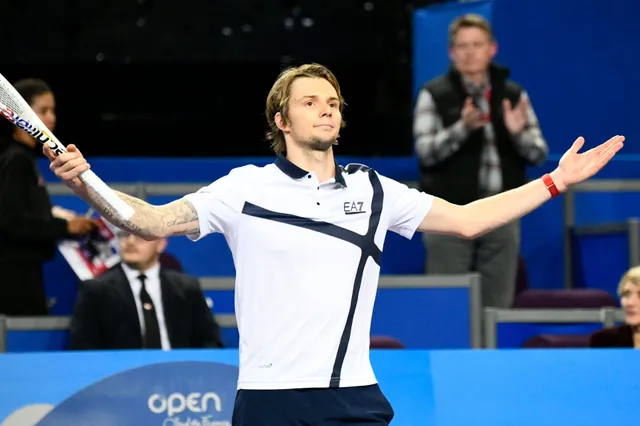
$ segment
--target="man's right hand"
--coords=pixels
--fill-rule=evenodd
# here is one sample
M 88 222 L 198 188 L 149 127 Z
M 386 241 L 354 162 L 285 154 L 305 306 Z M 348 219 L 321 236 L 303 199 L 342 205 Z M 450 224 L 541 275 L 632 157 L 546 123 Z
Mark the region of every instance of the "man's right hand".
M 69 233 L 75 235 L 81 236 L 86 235 L 92 231 L 96 225 L 94 220 L 82 217 L 75 217 L 67 221 L 67 228 Z
M 470 131 L 472 131 L 482 127 L 489 121 L 487 117 L 474 105 L 472 100 L 469 96 L 465 101 L 462 111 L 461 116 L 462 121 L 465 127 Z
M 75 145 L 72 144 L 67 147 L 67 152 L 56 156 L 45 143 L 43 150 L 44 154 L 51 161 L 50 168 L 55 174 L 59 178 L 68 186 L 72 188 L 79 188 L 84 185 L 78 176 L 83 172 L 89 169 L 90 166 Z

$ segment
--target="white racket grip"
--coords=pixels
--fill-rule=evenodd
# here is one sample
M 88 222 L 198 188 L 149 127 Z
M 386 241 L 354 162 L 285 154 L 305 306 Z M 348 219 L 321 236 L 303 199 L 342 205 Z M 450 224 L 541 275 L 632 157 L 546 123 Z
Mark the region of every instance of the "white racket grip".
M 104 199 L 105 202 L 114 210 L 122 220 L 127 220 L 131 218 L 135 212 L 134 209 L 123 200 L 109 187 L 91 170 L 87 170 L 80 174 L 79 176 L 83 182 Z

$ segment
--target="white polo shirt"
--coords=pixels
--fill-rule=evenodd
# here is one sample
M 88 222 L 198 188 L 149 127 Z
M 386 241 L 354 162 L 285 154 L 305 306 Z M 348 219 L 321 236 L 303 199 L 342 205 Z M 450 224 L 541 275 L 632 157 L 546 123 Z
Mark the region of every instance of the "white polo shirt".
M 362 165 L 337 166 L 336 178 L 321 184 L 315 173 L 302 170 L 280 154 L 275 162 L 262 168 L 250 165 L 234 169 L 226 176 L 186 197 L 195 207 L 199 218 L 200 234 L 188 237 L 195 241 L 215 231 L 224 234 L 232 253 L 236 270 L 235 307 L 240 339 L 239 389 L 284 389 L 364 386 L 377 383 L 369 359 L 370 326 L 379 276 L 382 248 L 388 229 L 410 239 L 430 209 L 433 197 L 389 179 Z

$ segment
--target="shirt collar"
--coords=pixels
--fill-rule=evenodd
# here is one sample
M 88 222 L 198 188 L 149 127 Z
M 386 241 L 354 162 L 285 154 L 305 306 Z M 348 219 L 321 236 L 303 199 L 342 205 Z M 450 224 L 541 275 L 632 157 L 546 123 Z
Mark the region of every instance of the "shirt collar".
M 160 266 L 159 262 L 157 262 L 150 268 L 144 271 L 135 270 L 127 265 L 123 262 L 121 262 L 121 266 L 130 283 L 131 282 L 138 282 L 138 277 L 143 274 L 149 279 L 154 279 L 159 280 Z
M 275 161 L 275 165 L 284 173 L 293 179 L 299 179 L 307 175 L 309 172 L 301 168 L 294 164 L 286 158 L 283 154 L 279 153 Z M 347 186 L 340 166 L 335 162 L 335 181 L 345 187 Z

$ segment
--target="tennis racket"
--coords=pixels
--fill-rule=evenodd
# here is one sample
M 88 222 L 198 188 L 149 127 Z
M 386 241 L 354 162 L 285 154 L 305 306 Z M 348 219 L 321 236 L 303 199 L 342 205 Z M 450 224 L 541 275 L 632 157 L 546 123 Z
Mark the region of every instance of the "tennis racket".
M 43 145 L 47 145 L 56 156 L 66 152 L 65 146 L 49 131 L 29 105 L 8 81 L 0 73 L 0 114 L 16 126 L 26 132 Z M 127 220 L 133 216 L 135 210 L 126 203 L 91 170 L 87 170 L 79 175 L 80 179 L 95 192 L 102 197 L 105 201 L 123 220 Z

